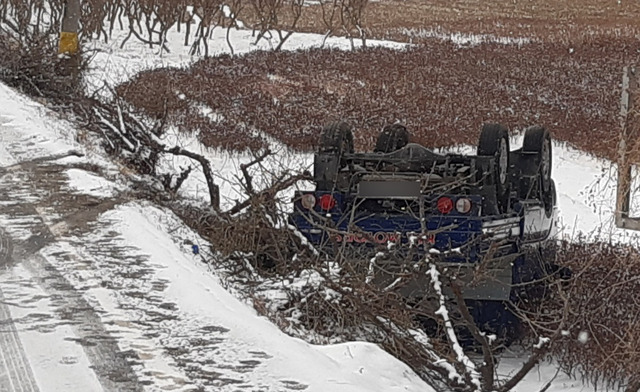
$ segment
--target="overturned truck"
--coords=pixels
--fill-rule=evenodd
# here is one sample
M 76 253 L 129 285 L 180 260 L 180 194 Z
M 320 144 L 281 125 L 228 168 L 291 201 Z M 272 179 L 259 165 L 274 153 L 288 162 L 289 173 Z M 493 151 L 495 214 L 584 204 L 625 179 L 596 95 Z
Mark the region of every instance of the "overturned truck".
M 426 263 L 437 265 L 441 270 L 449 271 L 459 280 L 462 295 L 477 321 L 499 332 L 508 329 L 515 320 L 507 304 L 516 303 L 528 296 L 542 295 L 539 290 L 528 290 L 555 269 L 548 254 L 553 248 L 557 213 L 555 185 L 551 177 L 552 149 L 550 133 L 539 125 L 526 129 L 522 147 L 511 152 L 507 128 L 498 124 L 483 125 L 475 155 L 436 152 L 424 146 L 410 142 L 410 135 L 404 126 L 396 124 L 385 127 L 379 136 L 373 152 L 354 153 L 352 127 L 343 121 L 325 126 L 314 160 L 314 191 L 296 191 L 291 222 L 312 244 L 329 252 L 348 255 L 344 260 L 368 260 L 376 282 L 387 289 L 393 288 L 409 299 L 420 299 L 430 286 L 429 278 L 402 281 L 403 272 Z

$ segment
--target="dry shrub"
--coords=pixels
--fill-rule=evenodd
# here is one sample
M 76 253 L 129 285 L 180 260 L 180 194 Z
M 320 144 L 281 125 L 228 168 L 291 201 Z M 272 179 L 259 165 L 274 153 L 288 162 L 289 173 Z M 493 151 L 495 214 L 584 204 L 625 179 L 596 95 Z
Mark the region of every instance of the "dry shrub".
M 255 280 L 260 276 L 272 276 L 276 274 L 286 274 L 301 270 L 310 266 L 307 262 L 303 262 L 302 258 L 292 263 L 292 259 L 295 254 L 304 255 L 310 250 L 305 247 L 285 228 L 274 228 L 272 215 L 266 212 L 269 202 L 261 206 L 255 204 L 242 213 L 232 216 L 211 211 L 207 212 L 197 207 L 186 205 L 176 206 L 172 204 L 172 209 L 186 222 L 201 235 L 208 240 L 215 252 L 219 255 L 218 260 L 235 278 Z
M 572 278 L 563 285 L 564 297 L 568 298 L 570 305 L 565 335 L 555 344 L 554 354 L 564 369 L 573 374 L 577 373 L 590 382 L 604 384 L 608 386 L 638 383 L 640 372 L 640 302 L 640 251 L 631 246 L 602 243 L 564 242 L 558 252 L 558 260 L 560 265 L 570 268 L 573 272 Z M 560 306 L 560 298 L 556 297 L 558 303 L 554 302 L 546 308 L 546 316 L 540 317 L 550 323 L 560 321 L 551 317 Z
M 87 62 L 81 58 L 71 59 L 58 56 L 56 44 L 48 35 L 40 34 L 32 34 L 19 40 L 8 34 L 3 34 L 0 30 L 0 80 L 9 85 L 33 97 L 53 99 L 57 103 L 79 97 L 83 94 L 82 72 L 87 67 Z
M 62 2 L 55 0 L 48 1 L 30 0 L 10 0 L 0 2 L 0 80 L 34 97 L 53 99 L 57 103 L 76 99 L 82 95 L 82 74 L 89 63 L 80 55 L 72 59 L 58 55 L 58 32 L 62 9 Z
M 554 137 L 601 156 L 614 158 L 618 139 L 621 69 L 640 47 L 637 41 L 595 42 L 578 46 L 571 52 L 561 45 L 537 43 L 520 46 L 487 43 L 471 47 L 460 47 L 450 43 L 435 40 L 428 46 L 401 51 L 379 48 L 351 52 L 316 49 L 296 52 L 256 52 L 240 57 L 224 56 L 202 60 L 187 70 L 159 70 L 143 73 L 119 88 L 123 97 L 151 114 L 175 93 L 155 94 L 158 82 L 170 76 L 180 81 L 179 89 L 185 96 L 186 101 L 202 103 L 221 116 L 211 124 L 208 134 L 202 136 L 209 146 L 231 148 L 246 139 L 245 149 L 256 144 L 251 130 L 258 130 L 278 139 L 296 150 L 311 150 L 317 141 L 321 127 L 329 121 L 342 118 L 355 124 L 356 147 L 370 149 L 383 125 L 399 120 L 407 124 L 416 141 L 435 148 L 462 143 L 475 144 L 482 122 L 500 122 L 512 128 L 522 129 L 533 124 L 547 125 Z M 181 105 L 167 108 L 178 115 Z
M 181 131 L 187 133 L 196 133 L 203 144 L 212 147 L 238 151 L 248 149 L 256 151 L 266 146 L 264 139 L 252 133 L 245 127 L 241 125 L 219 130 L 219 132 L 210 132 L 216 126 L 218 118 L 224 118 L 228 116 L 206 104 L 210 96 L 216 92 L 201 91 L 197 99 L 190 93 L 191 85 L 199 80 L 204 83 L 201 78 L 193 79 L 191 74 L 180 69 L 172 68 L 166 68 L 161 74 L 154 71 L 145 71 L 136 76 L 136 79 L 143 79 L 147 83 L 145 89 L 136 89 L 134 85 L 129 83 L 119 86 L 116 90 L 118 95 L 153 119 L 166 119 Z
M 272 228 L 260 212 L 250 211 L 214 229 L 212 239 L 217 251 L 221 248 L 226 256 L 216 263 L 216 268 L 227 271 L 229 280 L 242 283 L 242 289 L 252 300 L 257 311 L 268 318 L 288 334 L 316 344 L 336 343 L 348 341 L 365 341 L 376 343 L 412 368 L 432 385 L 456 384 L 446 378 L 447 371 L 435 364 L 440 357 L 454 363 L 455 353 L 446 340 L 438 338 L 425 345 L 417 315 L 428 311 L 433 316 L 437 308 L 417 310 L 409 306 L 403 297 L 393 290 L 387 291 L 378 286 L 367 283 L 365 274 L 353 274 L 335 262 L 339 259 L 323 253 L 317 255 L 301 244 L 297 237 L 289 230 Z

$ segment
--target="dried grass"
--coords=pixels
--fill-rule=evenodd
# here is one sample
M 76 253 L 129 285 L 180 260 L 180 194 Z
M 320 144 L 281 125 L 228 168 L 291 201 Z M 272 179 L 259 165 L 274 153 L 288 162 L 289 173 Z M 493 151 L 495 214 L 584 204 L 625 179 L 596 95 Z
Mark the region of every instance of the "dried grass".
M 591 382 L 620 387 L 627 381 L 631 383 L 640 381 L 640 330 L 637 326 L 640 322 L 640 274 L 640 251 L 630 246 L 602 243 L 564 242 L 558 252 L 558 259 L 561 265 L 570 268 L 573 272 L 573 277 L 563 285 L 563 290 L 571 305 L 565 335 L 555 344 L 554 355 L 565 370 L 581 376 Z M 556 297 L 552 303 L 547 305 L 545 315 L 540 315 L 538 321 L 546 320 L 552 323 L 560 320 L 547 319 L 561 308 L 560 298 Z
M 334 119 L 346 119 L 356 126 L 355 137 L 357 149 L 371 149 L 379 131 L 384 125 L 397 121 L 405 123 L 416 141 L 434 148 L 462 143 L 475 144 L 482 124 L 486 122 L 500 122 L 513 129 L 522 129 L 533 124 L 547 125 L 554 137 L 600 156 L 614 159 L 620 131 L 619 113 L 622 66 L 635 59 L 640 42 L 620 40 L 616 42 L 600 41 L 576 46 L 571 53 L 562 44 L 534 43 L 520 46 L 486 43 L 470 47 L 462 47 L 435 39 L 430 44 L 403 51 L 377 48 L 351 52 L 317 49 L 295 52 L 256 52 L 240 57 L 221 56 L 202 60 L 187 70 L 158 70 L 144 73 L 118 88 L 124 98 L 152 115 L 157 115 L 166 102 L 169 112 L 180 118 L 179 126 L 201 129 L 203 141 L 212 147 L 240 150 L 262 146 L 259 138 L 252 130 L 259 130 L 298 150 L 311 150 L 317 142 L 322 125 Z M 208 123 L 208 128 L 190 122 L 198 118 L 184 113 L 184 101 L 201 103 L 224 116 Z M 185 100 L 177 100 L 178 93 L 184 94 Z

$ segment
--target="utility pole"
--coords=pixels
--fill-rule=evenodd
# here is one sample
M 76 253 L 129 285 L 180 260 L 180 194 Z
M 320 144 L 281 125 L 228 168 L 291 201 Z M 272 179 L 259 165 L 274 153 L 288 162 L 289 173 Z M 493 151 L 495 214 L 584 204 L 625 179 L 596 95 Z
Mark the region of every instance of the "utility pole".
M 78 53 L 79 47 L 78 35 L 80 15 L 81 15 L 81 0 L 65 0 L 60 36 L 58 54 L 66 54 L 74 56 Z
M 624 67 L 623 76 L 621 106 L 622 129 L 620 143 L 619 141 L 617 196 L 616 202 L 615 221 L 617 227 L 634 230 L 640 230 L 640 217 L 630 217 L 632 186 L 632 167 L 638 166 L 638 150 L 640 134 L 640 70 L 633 66 Z

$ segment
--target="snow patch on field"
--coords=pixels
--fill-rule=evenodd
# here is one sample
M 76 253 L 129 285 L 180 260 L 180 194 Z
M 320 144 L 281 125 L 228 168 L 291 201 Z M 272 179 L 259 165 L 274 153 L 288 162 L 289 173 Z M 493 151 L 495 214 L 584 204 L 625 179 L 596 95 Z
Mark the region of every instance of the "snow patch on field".
M 437 39 L 446 41 L 450 41 L 460 46 L 473 46 L 485 43 L 496 43 L 506 45 L 516 45 L 521 46 L 533 42 L 532 38 L 522 37 L 502 37 L 489 34 L 469 34 L 454 32 L 456 33 L 448 33 L 432 29 L 401 28 L 396 31 L 410 38 Z

